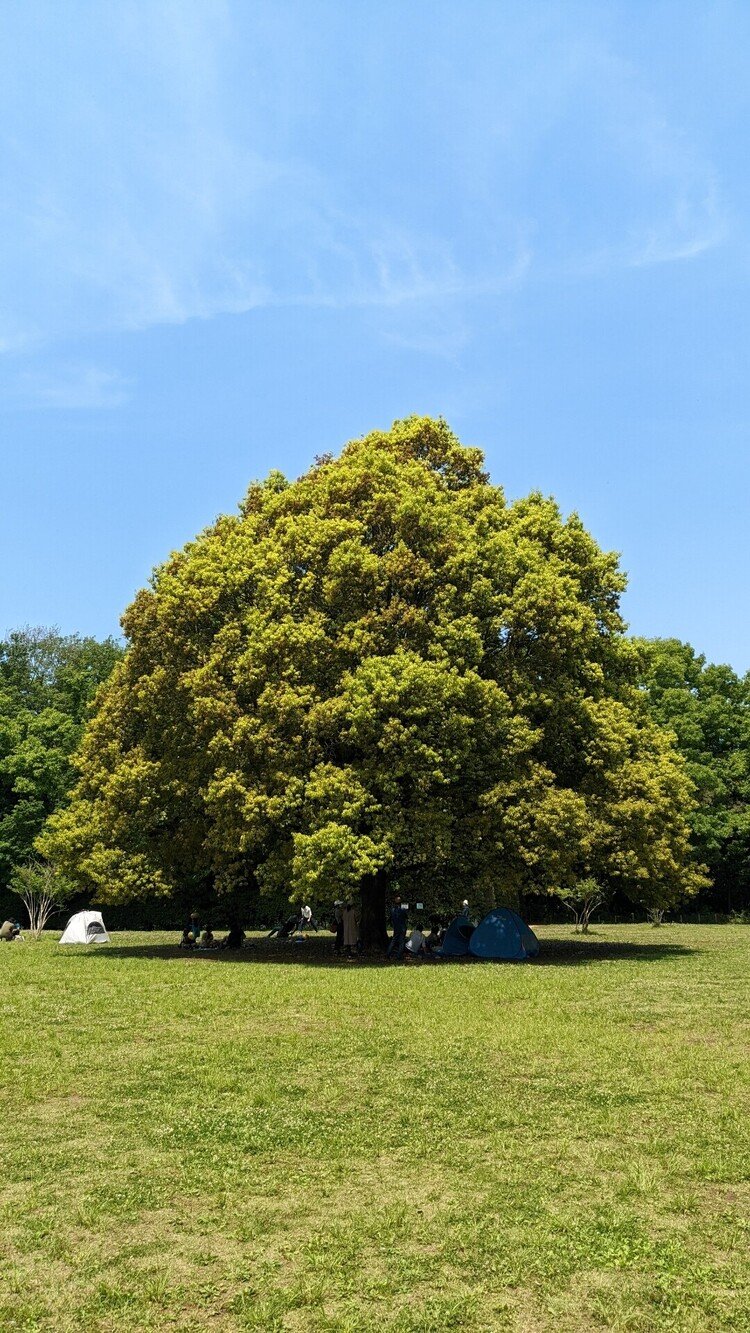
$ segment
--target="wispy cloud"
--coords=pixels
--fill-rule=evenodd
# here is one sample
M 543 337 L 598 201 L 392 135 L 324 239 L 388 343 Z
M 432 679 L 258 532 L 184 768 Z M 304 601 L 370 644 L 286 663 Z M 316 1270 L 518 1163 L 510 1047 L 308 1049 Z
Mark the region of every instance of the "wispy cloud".
M 610 207 L 606 220 L 605 233 L 579 261 L 583 271 L 614 267 L 635 268 L 693 260 L 724 243 L 730 234 L 730 217 L 715 167 L 698 145 L 665 115 L 657 99 L 634 66 L 606 48 L 595 46 L 590 54 L 588 83 L 590 94 L 598 105 L 602 140 L 608 151 L 603 171 L 611 183 Z
M 592 249 L 572 262 L 571 267 L 583 275 L 601 273 L 615 269 L 636 269 L 694 260 L 724 244 L 731 234 L 731 222 L 727 210 L 721 206 L 711 174 L 709 170 L 697 183 L 687 175 L 682 184 L 676 184 L 674 198 L 652 219 L 644 219 L 630 225 L 623 237 Z
M 18 407 L 72 410 L 106 410 L 120 407 L 128 400 L 129 384 L 119 373 L 93 365 L 68 363 L 33 369 L 23 369 L 12 379 L 9 397 Z
M 635 237 L 631 248 L 625 247 L 623 253 L 627 263 L 635 267 L 692 260 L 724 243 L 730 234 L 730 219 L 726 207 L 722 204 L 715 174 L 710 165 L 703 163 L 678 163 L 673 202 L 662 217 L 650 226 L 644 225 L 641 234 Z
M 7 184 L 0 205 L 0 351 L 56 344 L 73 336 L 132 330 L 278 305 L 383 311 L 382 336 L 402 346 L 452 358 L 470 336 L 469 303 L 484 299 L 509 300 L 529 276 L 692 260 L 723 242 L 730 226 L 716 170 L 666 117 L 636 69 L 586 32 L 578 9 L 570 22 L 555 21 L 544 5 L 512 21 L 489 8 L 484 39 L 478 24 L 464 59 L 446 60 L 450 34 L 437 24 L 424 39 L 431 59 L 442 61 L 439 105 L 428 75 L 405 96 L 395 74 L 382 90 L 376 80 L 363 90 L 373 103 L 360 146 L 348 149 L 345 102 L 331 73 L 320 81 L 315 66 L 315 24 L 303 8 L 293 14 L 260 5 L 256 27 L 241 6 L 214 0 L 124 0 L 115 8 L 91 6 L 86 23 L 72 33 L 65 7 L 51 7 L 28 48 L 23 82 L 9 68 L 0 100 Z M 387 153 L 369 163 L 393 96 L 402 96 L 404 113 L 426 124 L 428 171 L 414 146 L 393 190 L 400 127 L 392 124 Z M 122 402 L 124 389 L 90 368 L 89 378 L 47 390 L 47 402 Z M 375 17 L 362 14 L 362 46 Z M 461 319 L 444 315 L 463 306 Z
M 43 132 L 29 138 L 20 131 L 5 142 L 12 189 L 7 193 L 0 242 L 0 343 L 21 337 L 44 342 L 80 334 L 130 330 L 270 306 L 393 307 L 459 300 L 503 292 L 519 280 L 529 263 L 528 246 L 512 221 L 499 239 L 499 257 L 459 245 L 437 216 L 433 227 L 394 216 L 392 209 L 363 208 L 345 179 L 290 150 L 269 152 L 259 131 L 256 142 L 236 124 L 225 69 L 233 36 L 230 12 L 222 4 L 157 2 L 152 5 L 124 4 L 115 13 L 104 68 L 85 95 L 70 77 L 39 109 Z M 258 97 L 270 95 L 267 76 Z M 118 101 L 111 86 L 126 90 Z M 241 93 L 253 103 L 250 86 Z

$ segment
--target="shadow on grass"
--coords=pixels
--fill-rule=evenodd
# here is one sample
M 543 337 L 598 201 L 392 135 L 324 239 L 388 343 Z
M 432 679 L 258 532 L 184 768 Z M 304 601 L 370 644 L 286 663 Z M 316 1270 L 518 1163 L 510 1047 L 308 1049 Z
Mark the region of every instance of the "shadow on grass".
M 605 938 L 583 937 L 578 936 L 567 939 L 542 939 L 539 957 L 533 960 L 534 965 L 581 965 L 630 960 L 638 960 L 646 962 L 657 962 L 665 959 L 690 956 L 698 951 L 686 945 L 656 941 L 652 943 L 609 940 Z
M 335 954 L 330 938 L 307 938 L 302 943 L 254 938 L 250 946 L 238 951 L 210 950 L 185 951 L 176 945 L 161 943 L 127 943 L 86 947 L 86 957 L 104 960 L 114 958 L 131 959 L 174 960 L 192 966 L 264 963 L 345 969 L 402 966 L 409 968 L 482 965 L 484 961 L 473 957 L 439 960 L 428 959 L 391 964 L 384 955 L 364 955 L 349 959 Z M 664 942 L 642 943 L 588 937 L 541 939 L 540 955 L 526 964 L 533 967 L 589 965 L 631 960 L 654 962 L 691 955 L 698 951 L 684 945 Z

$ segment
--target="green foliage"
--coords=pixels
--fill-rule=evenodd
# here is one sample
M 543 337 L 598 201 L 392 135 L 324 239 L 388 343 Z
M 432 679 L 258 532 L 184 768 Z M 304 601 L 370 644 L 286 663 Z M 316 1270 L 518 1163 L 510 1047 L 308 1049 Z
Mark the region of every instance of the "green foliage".
M 349 444 L 337 460 L 325 457 L 295 483 L 276 473 L 250 488 L 238 516 L 224 517 L 162 566 L 123 617 L 130 648 L 99 697 L 79 755 L 80 778 L 71 804 L 52 820 L 39 846 L 103 900 L 118 901 L 214 880 L 221 891 L 241 884 L 327 900 L 368 884 L 382 894 L 388 878 L 435 907 L 469 896 L 475 909 L 527 886 L 553 892 L 589 874 L 645 903 L 674 901 L 695 887 L 696 873 L 686 870 L 689 781 L 668 740 L 650 720 L 635 683 L 636 655 L 624 636 L 618 601 L 625 582 L 614 555 L 601 551 L 575 515 L 564 521 L 554 501 L 535 494 L 511 506 L 487 480 L 479 450 L 463 448 L 442 422 L 413 418 Z
M 696 654 L 691 646 L 673 638 L 638 642 L 642 657 L 641 682 L 654 720 L 672 732 L 698 797 L 690 816 L 691 832 L 697 858 L 706 864 L 714 884 L 716 902 L 728 908 L 750 904 L 750 674 L 740 677 L 728 666 L 707 664 L 704 656 Z
M 50 865 L 37 859 L 33 859 L 23 865 L 16 866 L 12 872 L 10 882 L 11 891 L 22 899 L 28 915 L 29 934 L 31 938 L 39 938 L 53 912 L 64 905 L 75 894 L 75 886 Z
M 0 643 L 0 884 L 7 883 L 11 868 L 27 859 L 46 818 L 59 806 L 74 779 L 70 757 L 81 739 L 88 703 L 123 651 L 112 639 L 99 644 L 95 639 L 61 635 L 50 629 L 21 629 L 11 634 L 7 641 Z
M 590 875 L 559 891 L 559 895 L 566 906 L 573 914 L 576 932 L 588 934 L 591 919 L 595 911 L 605 903 L 607 896 L 606 890 Z

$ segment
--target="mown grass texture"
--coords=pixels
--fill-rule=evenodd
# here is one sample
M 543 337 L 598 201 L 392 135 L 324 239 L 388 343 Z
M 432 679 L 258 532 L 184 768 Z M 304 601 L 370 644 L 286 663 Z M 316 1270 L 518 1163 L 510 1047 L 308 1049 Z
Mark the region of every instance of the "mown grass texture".
M 542 958 L 531 964 L 372 965 L 331 961 L 330 936 L 301 944 L 261 944 L 237 958 L 183 955 L 157 934 L 115 935 L 111 947 L 60 948 L 53 933 L 39 943 L 0 945 L 3 1023 L 0 1329 L 19 1330 L 368 1330 L 662 1330 L 750 1329 L 750 1141 L 748 1055 L 750 1024 L 750 927 L 600 927 L 588 941 L 559 928 L 540 928 Z

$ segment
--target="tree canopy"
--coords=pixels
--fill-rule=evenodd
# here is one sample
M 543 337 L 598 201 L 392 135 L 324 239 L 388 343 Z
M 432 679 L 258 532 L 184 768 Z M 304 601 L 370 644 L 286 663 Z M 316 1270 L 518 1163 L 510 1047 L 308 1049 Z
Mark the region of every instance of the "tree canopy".
M 224 516 L 160 567 L 123 617 L 129 649 L 100 695 L 79 754 L 79 780 L 69 805 L 51 820 L 40 847 L 105 902 L 174 891 L 180 884 L 213 881 L 220 893 L 242 883 L 300 899 L 341 897 L 360 889 L 370 937 L 381 932 L 385 886 L 391 882 L 437 906 L 472 894 L 487 903 L 525 888 L 554 892 L 589 874 L 645 904 L 674 902 L 700 881 L 688 858 L 689 779 L 667 736 L 651 719 L 637 681 L 638 654 L 625 636 L 618 603 L 625 582 L 615 555 L 601 551 L 576 515 L 563 519 L 555 502 L 536 493 L 511 505 L 488 479 L 479 450 L 462 447 L 443 421 L 413 418 L 350 443 L 336 459 L 326 455 L 294 483 L 275 472 L 250 488 L 236 516 Z
M 709 663 L 690 646 L 676 639 L 639 640 L 644 662 L 641 677 L 655 721 L 672 732 L 684 759 L 698 799 L 690 815 L 692 840 L 697 858 L 706 864 L 714 885 L 714 903 L 726 909 L 748 907 L 750 887 L 750 674 L 740 678 L 729 666 Z
M 112 640 L 102 642 L 74 635 L 65 637 L 54 630 L 25 628 L 14 632 L 0 646 L 0 885 L 6 885 L 12 868 L 30 857 L 35 839 L 48 816 L 59 807 L 74 779 L 71 756 L 80 741 L 89 702 L 124 650 Z

